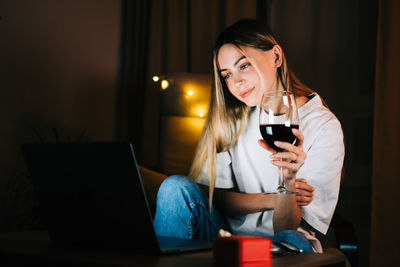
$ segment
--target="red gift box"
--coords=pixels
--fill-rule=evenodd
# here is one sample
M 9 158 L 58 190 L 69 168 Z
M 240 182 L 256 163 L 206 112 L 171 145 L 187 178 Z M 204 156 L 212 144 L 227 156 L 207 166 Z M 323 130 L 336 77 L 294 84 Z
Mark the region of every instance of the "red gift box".
M 219 237 L 215 240 L 213 249 L 214 253 L 214 262 L 216 267 L 221 266 L 228 267 L 226 266 L 257 267 L 267 267 L 271 266 L 271 241 L 269 238 L 250 236 L 233 235 L 228 237 Z

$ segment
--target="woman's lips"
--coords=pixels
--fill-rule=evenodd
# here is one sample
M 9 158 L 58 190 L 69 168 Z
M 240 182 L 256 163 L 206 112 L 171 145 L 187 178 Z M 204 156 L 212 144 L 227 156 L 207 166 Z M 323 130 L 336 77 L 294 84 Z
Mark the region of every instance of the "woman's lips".
M 244 91 L 239 94 L 241 96 L 239 97 L 245 98 L 251 94 L 254 89 L 254 87 L 250 89 Z

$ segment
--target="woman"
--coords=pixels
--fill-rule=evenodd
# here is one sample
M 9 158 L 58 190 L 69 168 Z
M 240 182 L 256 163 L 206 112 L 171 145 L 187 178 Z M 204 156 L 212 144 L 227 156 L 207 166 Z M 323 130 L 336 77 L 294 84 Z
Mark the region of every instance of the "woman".
M 157 234 L 187 238 L 213 239 L 220 228 L 230 230 L 235 234 L 271 236 L 278 232 L 290 229 L 294 230 L 299 229 L 302 219 L 315 230 L 325 234 L 328 228 L 337 202 L 344 155 L 343 135 L 339 121 L 324 105 L 320 97 L 313 91 L 302 84 L 288 68 L 284 52 L 269 30 L 251 20 L 242 20 L 229 27 L 218 36 L 213 51 L 213 84 L 210 108 L 189 176 L 193 178 L 197 183 L 183 176 L 171 176 L 160 187 L 154 224 Z M 300 130 L 292 130 L 298 141 L 297 145 L 282 142 L 276 145 L 286 152 L 278 152 L 269 147 L 262 139 L 258 123 L 258 107 L 263 93 L 277 90 L 293 91 L 300 116 Z M 266 194 L 265 192 L 274 191 L 278 183 L 278 167 L 283 167 L 286 187 L 298 194 Z M 208 201 L 203 191 L 208 192 Z

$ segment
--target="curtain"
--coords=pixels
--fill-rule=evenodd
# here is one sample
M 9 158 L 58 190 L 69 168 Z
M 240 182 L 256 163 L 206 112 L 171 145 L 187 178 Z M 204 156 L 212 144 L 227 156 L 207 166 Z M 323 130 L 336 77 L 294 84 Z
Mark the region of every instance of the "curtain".
M 397 196 L 400 185 L 400 171 L 398 165 L 400 158 L 400 121 L 398 117 L 400 113 L 400 87 L 399 83 L 400 55 L 400 2 L 395 0 L 379 0 L 379 25 L 378 29 L 376 71 L 375 96 L 374 129 L 373 136 L 374 140 L 373 151 L 372 193 L 370 262 L 372 266 L 397 266 L 400 249 L 399 239 L 400 231 L 398 224 L 400 219 L 399 212 L 399 201 Z
M 150 19 L 151 1 L 143 0 L 137 0 L 133 1 L 125 0 L 121 0 L 121 27 L 119 65 L 116 111 L 116 139 L 120 141 L 129 141 L 133 142 L 136 152 L 140 154 L 141 142 L 141 127 L 145 118 L 144 113 L 145 108 L 144 103 L 147 74 L 148 59 L 149 51 L 148 47 L 150 27 L 149 29 Z

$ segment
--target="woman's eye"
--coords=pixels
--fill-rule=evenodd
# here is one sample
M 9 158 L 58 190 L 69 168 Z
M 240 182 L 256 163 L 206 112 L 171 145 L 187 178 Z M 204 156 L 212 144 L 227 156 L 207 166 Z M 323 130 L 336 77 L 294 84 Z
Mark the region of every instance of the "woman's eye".
M 247 68 L 248 68 L 249 64 L 245 64 L 239 67 L 241 68 L 239 69 L 243 70 Z
M 232 76 L 229 74 L 225 75 L 224 74 L 223 78 L 226 79 L 230 78 Z

